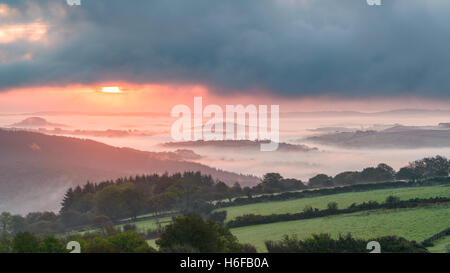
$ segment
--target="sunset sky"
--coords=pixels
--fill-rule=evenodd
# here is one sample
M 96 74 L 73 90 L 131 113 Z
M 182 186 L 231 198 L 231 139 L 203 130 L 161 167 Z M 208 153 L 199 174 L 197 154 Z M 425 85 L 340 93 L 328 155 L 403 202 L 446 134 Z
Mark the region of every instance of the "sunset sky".
M 0 0 L 0 112 L 66 111 L 169 111 L 172 106 L 179 103 L 192 103 L 193 96 L 203 96 L 205 103 L 280 104 L 282 111 L 314 111 L 337 110 L 377 111 L 406 108 L 450 109 L 450 57 L 448 53 L 450 22 L 449 10 L 450 2 L 446 0 L 406 0 L 384 1 L 383 7 L 371 7 L 363 0 L 252 0 L 245 1 L 177 0 L 166 1 L 82 0 L 82 6 L 68 6 L 64 0 Z

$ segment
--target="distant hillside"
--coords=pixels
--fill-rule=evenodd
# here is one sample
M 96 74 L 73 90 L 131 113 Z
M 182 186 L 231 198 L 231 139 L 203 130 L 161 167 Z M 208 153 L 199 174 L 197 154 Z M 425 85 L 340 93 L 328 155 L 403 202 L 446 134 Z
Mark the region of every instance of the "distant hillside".
M 230 184 L 237 182 L 244 186 L 254 185 L 259 182 L 258 178 L 219 170 L 200 164 L 183 160 L 187 158 L 196 158 L 196 153 L 185 151 L 180 151 L 173 153 L 161 153 L 145 152 L 128 148 L 118 148 L 90 140 L 47 135 L 24 131 L 4 130 L 0 129 L 0 211 L 25 212 L 57 209 L 63 194 L 68 187 L 79 184 L 84 184 L 87 180 L 96 181 L 139 174 L 170 173 L 188 171 L 200 171 L 224 182 Z
M 136 129 L 132 130 L 131 129 L 127 130 L 105 129 L 107 130 L 90 130 L 76 129 L 72 130 L 64 129 L 57 127 L 59 125 L 54 125 L 53 124 L 54 128 L 49 129 L 44 127 L 51 127 L 49 126 L 43 126 L 38 128 L 37 126 L 21 126 L 17 124 L 15 125 L 11 125 L 11 129 L 17 128 L 32 132 L 36 132 L 41 133 L 52 135 L 79 136 L 90 137 L 106 137 L 110 138 L 131 137 L 135 136 L 142 137 L 155 135 L 155 132 L 151 131 L 141 131 Z
M 35 117 L 29 117 L 31 118 L 27 118 L 17 123 L 10 125 L 10 127 L 50 127 L 48 126 L 55 127 L 67 127 L 66 125 L 62 124 L 51 123 L 44 119 L 45 118 Z
M 371 130 L 367 131 L 343 132 L 333 133 L 309 137 L 307 140 L 315 143 L 352 148 L 411 148 L 450 147 L 450 130 L 441 124 L 440 126 L 430 127 L 432 126 L 426 127 L 403 126 L 399 125 L 380 131 L 375 131 Z
M 239 140 L 214 140 L 210 141 L 196 140 L 198 141 L 174 142 L 170 142 L 162 144 L 163 147 L 191 148 L 203 148 L 210 147 L 218 149 L 222 148 L 227 150 L 234 149 L 238 149 L 242 151 L 242 149 L 252 150 L 255 151 L 259 151 L 262 143 L 268 143 L 268 141 L 261 141 Z M 316 151 L 318 148 L 311 148 L 305 145 L 297 144 L 279 143 L 277 151 L 282 152 L 301 152 Z
M 284 112 L 280 113 L 280 117 L 387 117 L 400 116 L 405 117 L 418 116 L 422 117 L 427 116 L 437 116 L 448 117 L 450 114 L 450 110 L 443 110 L 435 109 L 437 110 L 417 109 L 399 109 L 395 110 L 376 112 L 369 112 L 347 111 L 325 111 L 303 112 Z

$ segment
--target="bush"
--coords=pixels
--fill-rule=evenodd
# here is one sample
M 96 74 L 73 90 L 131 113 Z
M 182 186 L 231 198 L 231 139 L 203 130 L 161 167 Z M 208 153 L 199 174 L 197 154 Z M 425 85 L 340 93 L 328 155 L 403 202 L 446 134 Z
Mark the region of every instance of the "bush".
M 114 246 L 111 242 L 106 239 L 99 236 L 96 236 L 89 240 L 84 244 L 84 247 L 82 244 L 82 252 L 85 253 L 115 253 L 122 252 Z
M 381 247 L 381 252 L 384 253 L 424 253 L 428 251 L 425 248 L 414 241 L 409 241 L 401 237 L 393 236 L 385 236 L 383 237 L 377 238 L 369 241 L 376 241 L 380 243 Z
M 40 243 L 39 248 L 39 252 L 44 253 L 63 253 L 67 252 L 64 245 L 56 238 L 54 237 L 48 236 Z
M 39 251 L 39 241 L 37 237 L 35 235 L 28 232 L 24 232 L 22 233 L 18 233 L 14 238 L 12 244 L 13 245 L 12 250 L 15 253 L 38 253 Z
M 137 229 L 136 225 L 134 224 L 126 224 L 123 226 L 123 230 L 124 232 L 131 231 L 136 231 Z
M 218 224 L 223 225 L 227 216 L 227 211 L 222 211 L 218 212 L 215 212 L 208 215 L 207 220 Z
M 117 249 L 121 252 L 127 253 L 146 252 L 144 253 L 151 252 L 157 252 L 151 248 L 147 243 L 144 238 L 140 237 L 136 232 L 132 231 L 125 232 L 115 235 L 108 238 L 109 242 Z
M 0 253 L 8 253 L 12 252 L 13 246 L 12 240 L 10 238 L 6 237 L 0 241 Z
M 247 244 L 241 244 L 240 248 L 236 251 L 234 252 L 237 253 L 257 253 L 256 247 L 250 244 L 246 243 Z
M 394 203 L 396 203 L 400 201 L 400 198 L 396 196 L 390 195 L 386 198 L 386 201 L 385 202 L 389 204 Z
M 200 253 L 200 251 L 194 247 L 191 246 L 186 244 L 187 245 L 172 245 L 168 247 L 161 247 L 159 251 L 163 253 Z
M 181 216 L 176 218 L 175 218 L 171 224 L 167 226 L 165 231 L 155 243 L 162 249 L 172 249 L 182 247 L 188 247 L 196 249 L 202 253 L 226 253 L 238 251 L 242 247 L 235 236 L 231 234 L 228 228 L 224 227 L 212 222 L 206 222 L 197 217 L 191 217 Z
M 328 210 L 337 211 L 338 209 L 338 204 L 335 202 L 329 202 L 327 205 Z
M 308 205 L 304 207 L 303 212 L 305 214 L 309 214 L 307 215 L 312 214 L 313 214 L 313 210 L 312 206 Z

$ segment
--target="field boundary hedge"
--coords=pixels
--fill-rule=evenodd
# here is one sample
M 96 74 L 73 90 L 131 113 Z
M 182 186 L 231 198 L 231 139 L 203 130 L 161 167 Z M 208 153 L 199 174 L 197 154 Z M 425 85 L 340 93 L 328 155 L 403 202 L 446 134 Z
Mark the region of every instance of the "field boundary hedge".
M 429 243 L 447 235 L 450 235 L 450 227 L 433 235 L 426 239 L 421 242 L 422 245 L 425 245 Z

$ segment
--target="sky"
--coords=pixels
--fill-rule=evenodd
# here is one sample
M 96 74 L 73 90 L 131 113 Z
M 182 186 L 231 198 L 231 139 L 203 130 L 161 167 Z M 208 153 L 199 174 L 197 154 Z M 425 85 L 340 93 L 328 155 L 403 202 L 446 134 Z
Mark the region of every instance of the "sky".
M 145 110 L 144 99 L 155 107 L 167 101 L 167 96 L 176 101 L 191 100 L 194 94 L 206 94 L 215 98 L 257 98 L 262 101 L 301 102 L 305 110 L 316 109 L 325 103 L 330 107 L 373 110 L 412 107 L 449 108 L 450 89 L 450 0 L 384 0 L 381 7 L 368 6 L 365 0 L 232 0 L 222 1 L 200 0 L 175 0 L 159 1 L 137 0 L 82 0 L 81 6 L 68 6 L 65 0 L 0 0 L 0 107 L 8 110 L 45 108 L 54 110 L 64 102 L 64 107 L 76 102 L 90 110 L 108 108 Z M 125 92 L 120 96 L 99 96 L 102 86 L 121 86 Z M 42 100 L 39 108 L 36 104 L 36 99 Z

